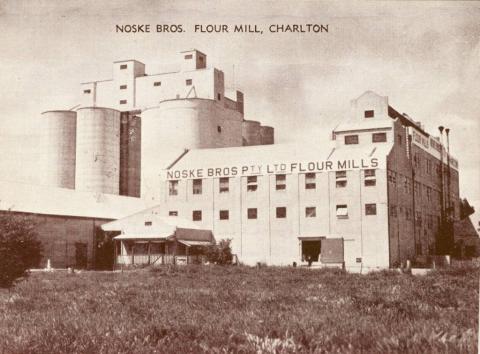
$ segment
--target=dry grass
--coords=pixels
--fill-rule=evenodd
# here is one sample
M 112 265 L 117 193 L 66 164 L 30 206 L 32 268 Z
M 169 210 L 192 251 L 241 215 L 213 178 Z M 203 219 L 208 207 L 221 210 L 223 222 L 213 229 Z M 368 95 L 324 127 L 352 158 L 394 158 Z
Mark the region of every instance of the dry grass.
M 143 270 L 121 273 L 103 273 L 87 272 L 71 275 L 61 273 L 35 274 L 12 290 L 0 293 L 0 353 L 145 353 L 254 352 L 277 353 L 303 352 L 424 353 L 477 353 L 479 270 L 451 271 L 416 277 L 387 272 L 361 276 L 332 270 L 313 270 L 286 268 L 261 268 L 206 266 L 190 266 L 174 268 L 162 268 L 154 272 Z

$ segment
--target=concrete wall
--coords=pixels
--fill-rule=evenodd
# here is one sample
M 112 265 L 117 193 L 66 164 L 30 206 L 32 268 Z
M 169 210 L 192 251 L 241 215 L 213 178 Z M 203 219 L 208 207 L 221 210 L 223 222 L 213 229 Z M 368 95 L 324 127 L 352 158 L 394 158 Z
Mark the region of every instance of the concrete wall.
M 142 175 L 142 195 L 149 199 L 154 199 L 158 196 L 160 183 L 159 176 L 163 169 L 173 162 L 187 149 L 229 147 L 242 145 L 241 129 L 242 115 L 237 111 L 226 109 L 214 100 L 190 99 L 186 100 L 176 100 L 166 101 L 154 108 L 142 112 L 142 141 L 141 145 Z
M 286 189 L 276 190 L 276 175 L 262 175 L 257 177 L 258 189 L 254 191 L 247 191 L 247 176 L 229 178 L 229 192 L 219 192 L 220 179 L 216 178 L 202 178 L 202 194 L 193 194 L 193 180 L 179 180 L 178 195 L 168 195 L 168 180 L 162 184 L 164 209 L 165 216 L 171 211 L 177 211 L 179 217 L 191 219 L 194 210 L 202 210 L 202 220 L 197 222 L 200 227 L 212 230 L 217 240 L 231 237 L 233 250 L 239 257 L 242 262 L 252 264 L 256 262 L 283 265 L 301 262 L 301 251 L 299 237 L 313 237 L 344 238 L 345 262 L 350 269 L 388 268 L 389 264 L 386 183 L 386 170 L 376 169 L 377 186 L 369 187 L 364 186 L 363 170 L 352 170 L 347 172 L 347 187 L 337 189 L 335 172 L 316 173 L 316 189 L 305 189 L 305 174 L 286 174 Z M 348 218 L 337 218 L 336 211 L 336 204 L 346 204 L 348 208 Z M 365 203 L 375 203 L 377 207 L 377 215 L 365 215 Z M 276 218 L 276 207 L 286 207 L 286 218 Z M 257 208 L 257 219 L 247 219 L 247 208 Z M 316 207 L 316 217 L 306 217 L 305 207 Z M 220 220 L 219 216 L 220 210 L 229 210 L 229 220 Z
M 111 194 L 119 194 L 120 133 L 120 112 L 118 111 L 106 108 L 91 108 L 82 108 L 77 111 L 76 160 L 75 188 L 79 190 Z
M 41 175 L 41 184 L 49 186 L 74 189 L 75 185 L 75 170 L 76 148 L 76 112 L 72 111 L 48 111 L 42 113 L 42 121 L 43 129 L 41 133 L 41 141 L 42 161 L 43 167 Z
M 244 146 L 261 145 L 261 126 L 259 122 L 250 120 L 244 120 L 242 124 L 242 130 L 243 144 Z

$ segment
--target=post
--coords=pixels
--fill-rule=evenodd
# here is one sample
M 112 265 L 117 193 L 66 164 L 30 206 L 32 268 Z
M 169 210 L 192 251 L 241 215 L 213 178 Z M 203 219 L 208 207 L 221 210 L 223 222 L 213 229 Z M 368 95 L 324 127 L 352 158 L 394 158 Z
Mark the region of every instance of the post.
M 150 257 L 151 253 L 150 248 L 151 244 L 149 240 L 147 245 L 148 251 L 147 250 L 148 254 L 148 264 L 150 264 L 150 259 L 151 259 Z
M 114 250 L 114 259 L 113 268 L 115 271 L 117 264 L 117 244 L 116 240 L 113 240 Z
M 134 260 L 135 246 L 135 242 L 133 242 L 132 249 L 131 264 L 134 265 Z

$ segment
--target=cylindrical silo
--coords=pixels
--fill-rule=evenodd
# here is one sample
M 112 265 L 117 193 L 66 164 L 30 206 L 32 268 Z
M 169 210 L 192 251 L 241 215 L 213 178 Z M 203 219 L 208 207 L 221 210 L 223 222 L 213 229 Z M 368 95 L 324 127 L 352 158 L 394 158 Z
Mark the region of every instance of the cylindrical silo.
M 264 145 L 274 144 L 274 128 L 269 126 L 261 126 L 260 133 L 261 131 L 261 144 Z
M 178 99 L 161 102 L 157 107 L 144 110 L 141 115 L 142 126 L 141 131 L 141 195 L 151 200 L 150 196 L 158 196 L 160 189 L 160 173 L 184 153 L 185 149 L 193 149 L 238 146 L 242 145 L 241 127 L 242 121 L 241 113 L 235 110 L 225 108 L 214 100 L 202 99 Z
M 119 175 L 120 153 L 120 112 L 114 109 L 97 107 L 85 107 L 77 110 L 76 161 L 75 188 L 79 190 L 96 192 L 100 193 L 119 194 Z
M 75 185 L 75 165 L 76 151 L 75 147 L 76 137 L 76 112 L 59 110 L 57 111 L 47 111 L 42 113 L 42 123 L 44 128 L 42 131 L 42 140 L 41 144 L 43 172 L 41 175 L 41 184 L 49 186 L 74 189 Z
M 260 145 L 261 143 L 260 123 L 256 121 L 248 120 L 244 120 L 242 126 L 242 134 L 244 141 L 244 146 Z

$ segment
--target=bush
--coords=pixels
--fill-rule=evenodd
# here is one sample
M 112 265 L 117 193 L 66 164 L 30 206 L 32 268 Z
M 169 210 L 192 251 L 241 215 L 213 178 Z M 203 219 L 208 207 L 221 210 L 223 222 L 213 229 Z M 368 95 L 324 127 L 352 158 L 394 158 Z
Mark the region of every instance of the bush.
M 231 250 L 231 245 L 230 247 L 231 239 L 223 239 L 217 244 L 207 247 L 205 254 L 207 256 L 207 260 L 211 263 L 223 265 L 232 264 L 233 256 Z
M 28 275 L 28 269 L 34 267 L 38 266 L 41 258 L 41 244 L 37 239 L 34 227 L 35 225 L 31 219 L 8 212 L 0 215 L 0 287 L 7 288 L 11 287 L 18 279 Z

